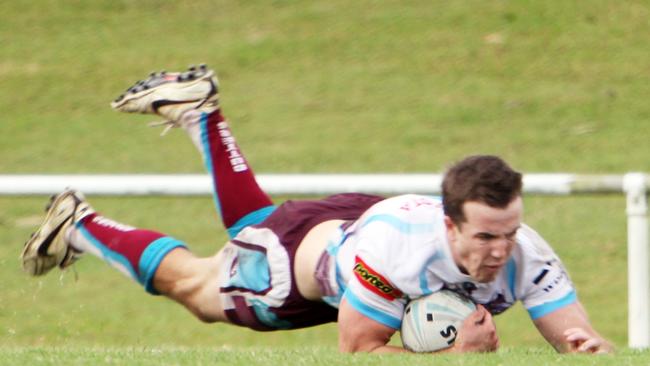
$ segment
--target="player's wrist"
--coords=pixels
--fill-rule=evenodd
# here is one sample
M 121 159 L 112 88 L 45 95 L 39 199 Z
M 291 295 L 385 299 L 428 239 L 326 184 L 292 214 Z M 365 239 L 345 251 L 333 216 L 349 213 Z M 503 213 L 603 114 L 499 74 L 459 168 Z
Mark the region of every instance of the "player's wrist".
M 456 342 L 455 344 L 450 347 L 438 350 L 439 351 L 433 352 L 436 353 L 445 353 L 452 354 L 465 353 L 465 350 L 464 352 Z
M 450 347 L 444 348 L 434 352 L 435 353 L 445 353 L 456 354 L 472 352 L 473 351 L 467 348 L 465 343 L 461 340 L 457 339 Z

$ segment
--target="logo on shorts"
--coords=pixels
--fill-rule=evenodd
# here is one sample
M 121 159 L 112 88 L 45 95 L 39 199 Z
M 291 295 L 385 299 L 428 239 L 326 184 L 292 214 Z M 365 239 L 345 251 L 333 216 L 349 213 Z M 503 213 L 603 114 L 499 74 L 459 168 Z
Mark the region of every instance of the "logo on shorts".
M 353 270 L 356 277 L 365 288 L 378 295 L 388 300 L 393 300 L 402 297 L 402 292 L 392 286 L 388 280 L 376 272 L 370 267 L 362 261 L 359 257 L 355 257 L 355 265 Z

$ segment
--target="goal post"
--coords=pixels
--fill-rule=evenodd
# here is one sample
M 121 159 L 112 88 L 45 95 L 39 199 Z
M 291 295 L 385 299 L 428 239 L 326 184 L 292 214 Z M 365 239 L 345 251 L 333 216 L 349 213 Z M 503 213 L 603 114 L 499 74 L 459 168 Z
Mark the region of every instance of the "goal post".
M 628 345 L 632 348 L 647 348 L 650 344 L 650 288 L 648 234 L 647 180 L 645 175 L 640 173 L 629 173 L 624 176 L 624 184 L 623 188 L 626 194 L 626 201 L 628 244 Z

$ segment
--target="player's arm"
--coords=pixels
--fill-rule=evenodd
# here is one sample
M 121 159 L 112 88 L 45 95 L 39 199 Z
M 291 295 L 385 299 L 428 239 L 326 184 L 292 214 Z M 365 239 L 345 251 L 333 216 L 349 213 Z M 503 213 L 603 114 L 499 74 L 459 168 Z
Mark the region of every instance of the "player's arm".
M 387 344 L 396 331 L 396 329 L 383 324 L 364 315 L 358 311 L 344 298 L 340 304 L 338 317 L 339 337 L 339 350 L 345 352 L 399 353 L 400 352 L 409 352 L 404 348 L 393 346 Z M 488 352 L 496 350 L 499 344 L 495 326 L 490 313 L 483 307 L 479 305 L 476 311 L 465 320 L 459 332 L 458 337 L 453 347 L 441 350 L 435 353 L 450 352 L 454 353 L 477 352 Z
M 527 309 L 530 316 L 539 331 L 551 345 L 559 352 L 600 353 L 604 353 L 613 351 L 612 345 L 594 330 L 583 307 L 578 299 L 573 285 L 563 265 L 548 243 L 536 232 L 523 224 L 520 230 L 518 240 L 525 244 L 524 248 L 535 248 L 524 252 L 523 264 L 517 268 L 527 268 L 522 275 L 522 280 L 518 282 L 522 286 L 521 293 L 517 296 Z
M 340 304 L 338 316 L 339 340 L 339 350 L 343 352 L 362 352 L 387 353 L 408 352 L 404 348 L 387 345 L 396 329 L 390 327 L 368 317 L 359 312 L 344 298 Z
M 586 312 L 578 300 L 559 309 L 545 315 L 534 320 L 536 327 L 545 338 L 558 352 L 587 353 L 609 353 L 614 351 L 612 345 L 594 330 L 589 321 Z

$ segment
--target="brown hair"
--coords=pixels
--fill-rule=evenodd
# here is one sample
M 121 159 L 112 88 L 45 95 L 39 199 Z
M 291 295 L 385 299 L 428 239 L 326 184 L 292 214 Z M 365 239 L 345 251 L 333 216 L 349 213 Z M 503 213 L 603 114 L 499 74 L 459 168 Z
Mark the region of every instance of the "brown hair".
M 483 203 L 495 208 L 506 208 L 511 201 L 521 195 L 522 183 L 522 174 L 514 170 L 503 160 L 497 156 L 485 155 L 478 155 L 468 157 L 453 165 L 446 173 L 442 183 L 442 192 L 444 211 L 457 226 L 466 220 L 463 210 L 463 203 L 471 201 Z

